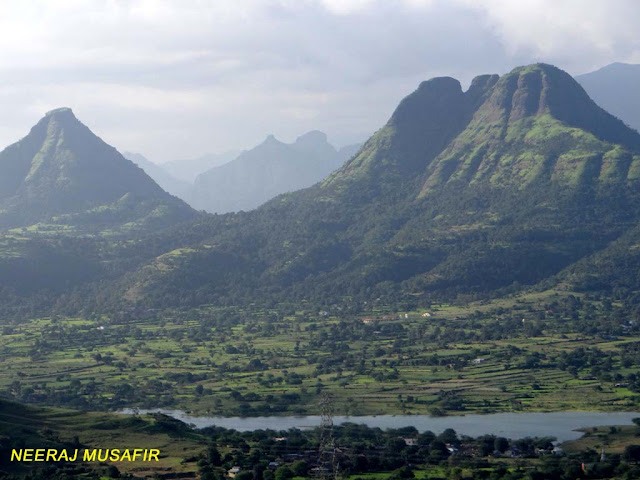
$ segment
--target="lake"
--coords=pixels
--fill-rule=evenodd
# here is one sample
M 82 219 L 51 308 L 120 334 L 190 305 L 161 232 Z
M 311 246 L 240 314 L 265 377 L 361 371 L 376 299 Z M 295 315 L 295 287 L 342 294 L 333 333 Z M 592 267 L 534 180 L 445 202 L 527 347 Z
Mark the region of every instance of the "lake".
M 633 418 L 640 417 L 638 412 L 574 412 L 563 412 L 503 413 L 482 415 L 473 414 L 461 416 L 433 417 L 426 415 L 333 416 L 334 425 L 349 422 L 385 429 L 412 426 L 422 432 L 428 430 L 439 433 L 448 428 L 453 428 L 457 433 L 475 437 L 486 434 L 492 434 L 514 439 L 530 436 L 534 437 L 551 436 L 555 437 L 561 442 L 577 439 L 583 434 L 576 429 L 587 427 L 615 425 L 631 425 Z M 216 426 L 243 431 L 263 429 L 284 430 L 291 428 L 312 428 L 320 425 L 321 418 L 317 416 L 223 417 L 191 416 L 182 411 L 162 409 L 122 409 L 120 413 L 130 414 L 163 413 L 199 428 Z

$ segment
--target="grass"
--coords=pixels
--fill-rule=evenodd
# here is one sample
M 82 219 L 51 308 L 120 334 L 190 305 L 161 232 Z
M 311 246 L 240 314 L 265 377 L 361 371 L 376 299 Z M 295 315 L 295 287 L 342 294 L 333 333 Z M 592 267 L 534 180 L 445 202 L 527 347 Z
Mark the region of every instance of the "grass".
M 70 401 L 80 408 L 173 407 L 199 414 L 234 415 L 291 414 L 316 414 L 319 395 L 327 391 L 336 398 L 336 414 L 428 414 L 439 408 L 452 414 L 518 411 L 584 410 L 585 411 L 637 409 L 639 396 L 626 388 L 615 388 L 615 381 L 581 380 L 589 371 L 574 375 L 551 365 L 557 356 L 581 348 L 599 348 L 613 356 L 616 369 L 623 371 L 619 358 L 620 347 L 640 340 L 640 336 L 629 335 L 613 339 L 544 330 L 538 337 L 513 331 L 506 339 L 484 340 L 468 337 L 476 330 L 505 316 L 536 316 L 555 291 L 467 306 L 435 305 L 431 317 L 422 317 L 423 311 L 390 315 L 383 307 L 361 315 L 320 317 L 302 311 L 286 316 L 264 310 L 203 308 L 195 310 L 152 313 L 153 319 L 65 318 L 41 318 L 6 328 L 0 340 L 0 389 L 17 399 L 55 404 Z M 436 337 L 436 332 L 449 331 L 463 339 L 453 343 Z M 523 366 L 533 354 L 543 358 L 536 367 Z M 227 324 L 226 317 L 233 316 L 240 325 Z M 638 366 L 623 369 L 625 374 L 638 372 Z M 376 318 L 372 325 L 363 324 L 362 318 Z
M 637 445 L 640 440 L 640 427 L 635 426 L 607 426 L 582 429 L 585 435 L 578 439 L 563 444 L 562 447 L 567 453 L 575 453 L 587 450 L 594 450 L 600 453 L 604 448 L 605 454 L 610 454 L 615 453 L 619 454 L 623 453 L 625 448 L 630 445 Z
M 157 473 L 169 471 L 190 474 L 197 472 L 196 458 L 206 445 L 206 439 L 198 433 L 190 432 L 180 435 L 165 431 L 154 417 L 148 416 L 134 418 L 110 413 L 92 412 L 80 412 L 72 410 L 56 408 L 34 408 L 0 400 L 0 435 L 17 436 L 24 440 L 25 448 L 61 448 L 134 449 L 160 449 L 159 462 L 147 463 L 112 462 L 120 471 L 146 477 Z

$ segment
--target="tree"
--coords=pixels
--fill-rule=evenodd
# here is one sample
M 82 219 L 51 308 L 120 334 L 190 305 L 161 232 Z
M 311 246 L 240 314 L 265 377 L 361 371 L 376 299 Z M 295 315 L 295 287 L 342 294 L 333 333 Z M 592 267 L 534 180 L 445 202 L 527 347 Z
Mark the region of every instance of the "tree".
M 441 461 L 447 457 L 449 453 L 446 446 L 444 442 L 438 439 L 436 439 L 430 444 L 429 449 L 429 457 L 430 461 L 437 463 Z
M 624 453 L 624 459 L 630 462 L 640 462 L 640 445 L 629 445 L 625 448 Z
M 289 467 L 285 466 L 281 466 L 275 470 L 275 472 L 274 476 L 275 480 L 287 480 L 294 477 L 294 473 Z
M 251 471 L 243 471 L 239 473 L 234 477 L 237 480 L 252 480 L 254 479 L 253 474 Z
M 109 465 L 107 472 L 108 472 L 108 476 L 113 479 L 119 479 L 121 476 L 120 472 L 117 467 L 113 465 Z
M 407 466 L 403 466 L 393 471 L 389 478 L 391 480 L 402 480 L 411 479 L 415 477 L 414 473 L 411 468 Z
M 267 469 L 263 471 L 263 480 L 274 480 L 275 476 L 273 472 L 273 471 Z
M 450 428 L 446 428 L 438 437 L 441 441 L 449 444 L 458 445 L 459 443 L 458 437 L 456 431 Z
M 503 437 L 497 437 L 494 442 L 494 449 L 500 452 L 503 453 L 509 448 L 509 440 Z
M 388 440 L 386 447 L 386 450 L 390 453 L 394 454 L 398 454 L 402 452 L 406 448 L 406 444 L 404 439 L 399 437 L 395 437 Z
M 300 461 L 295 461 L 291 466 L 291 470 L 292 470 L 295 476 L 304 477 L 307 475 L 308 470 L 308 466 L 307 462 L 303 460 L 298 460 Z
M 207 454 L 207 456 L 210 464 L 216 466 L 220 466 L 222 462 L 221 460 L 221 456 L 215 445 L 213 445 L 208 449 Z
M 433 432 L 429 431 L 426 431 L 418 435 L 418 444 L 422 446 L 427 446 L 434 440 L 435 440 L 436 436 Z

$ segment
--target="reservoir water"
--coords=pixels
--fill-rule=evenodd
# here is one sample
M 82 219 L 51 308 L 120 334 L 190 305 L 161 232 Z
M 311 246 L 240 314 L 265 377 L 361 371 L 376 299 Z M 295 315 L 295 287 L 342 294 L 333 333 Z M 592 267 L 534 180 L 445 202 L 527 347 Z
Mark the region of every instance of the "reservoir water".
M 633 418 L 640 417 L 638 412 L 573 412 L 562 412 L 503 413 L 483 415 L 474 414 L 461 416 L 433 417 L 426 415 L 333 416 L 334 425 L 348 422 L 362 424 L 383 429 L 413 426 L 422 432 L 428 430 L 439 433 L 448 428 L 453 428 L 457 433 L 474 437 L 486 434 L 492 434 L 514 439 L 530 437 L 554 436 L 560 442 L 576 439 L 583 435 L 577 429 L 589 427 L 615 425 L 631 425 Z M 122 409 L 120 413 L 132 414 L 163 413 L 199 428 L 217 426 L 240 431 L 248 431 L 261 429 L 282 430 L 293 428 L 312 428 L 320 425 L 320 416 L 280 416 L 258 417 L 215 417 L 191 416 L 181 410 L 153 409 Z

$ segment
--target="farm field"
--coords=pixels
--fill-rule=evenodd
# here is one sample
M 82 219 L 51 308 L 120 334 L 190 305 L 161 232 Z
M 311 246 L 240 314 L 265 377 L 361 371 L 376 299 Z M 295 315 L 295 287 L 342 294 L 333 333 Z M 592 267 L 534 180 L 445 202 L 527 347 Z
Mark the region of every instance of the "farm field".
M 324 392 L 333 395 L 335 414 L 445 414 L 577 410 L 632 410 L 640 404 L 637 378 L 640 362 L 640 331 L 617 304 L 564 292 L 549 291 L 467 306 L 434 305 L 428 311 L 394 312 L 382 305 L 355 313 L 343 314 L 339 308 L 319 312 L 301 306 L 276 309 L 204 308 L 171 311 L 133 310 L 107 316 L 41 318 L 4 326 L 0 341 L 0 389 L 15 400 L 93 410 L 168 407 L 206 415 L 239 415 L 318 414 L 317 400 Z

